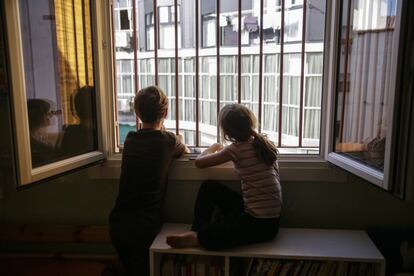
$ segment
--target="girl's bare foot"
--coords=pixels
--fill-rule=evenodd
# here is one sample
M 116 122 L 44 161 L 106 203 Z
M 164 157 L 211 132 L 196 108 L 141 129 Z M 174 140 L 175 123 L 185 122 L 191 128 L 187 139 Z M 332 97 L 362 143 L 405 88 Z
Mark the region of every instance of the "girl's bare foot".
M 198 243 L 197 233 L 193 231 L 189 231 L 184 233 L 167 236 L 166 240 L 167 244 L 174 248 L 200 247 L 198 246 L 200 246 L 199 241 Z

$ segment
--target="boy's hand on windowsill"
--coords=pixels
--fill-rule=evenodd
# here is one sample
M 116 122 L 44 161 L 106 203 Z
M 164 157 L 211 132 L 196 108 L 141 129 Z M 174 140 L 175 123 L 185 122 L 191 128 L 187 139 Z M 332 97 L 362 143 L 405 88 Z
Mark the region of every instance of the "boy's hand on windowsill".
M 191 153 L 191 151 L 183 142 L 183 136 L 180 134 L 176 134 L 176 138 L 179 142 L 183 144 L 185 148 L 184 149 L 184 153 L 189 154 L 187 153 Z

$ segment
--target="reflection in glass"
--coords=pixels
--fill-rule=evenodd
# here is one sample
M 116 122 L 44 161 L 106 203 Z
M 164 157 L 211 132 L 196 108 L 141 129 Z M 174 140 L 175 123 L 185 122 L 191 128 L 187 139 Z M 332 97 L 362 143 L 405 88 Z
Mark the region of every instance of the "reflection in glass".
M 337 122 L 335 147 L 336 151 L 354 158 L 383 172 L 384 164 L 385 141 L 387 126 L 387 110 L 392 91 L 391 82 L 391 68 L 393 52 L 397 50 L 392 47 L 394 34 L 397 0 L 388 1 L 372 0 L 369 1 L 343 1 L 343 9 L 344 17 L 348 19 L 348 11 L 350 9 L 349 20 L 343 20 L 341 54 L 341 64 L 338 85 L 336 122 Z
M 32 161 L 34 167 L 45 164 L 56 159 L 57 155 L 57 151 L 55 151 L 55 145 L 56 141 L 51 137 L 51 134 L 48 128 L 51 127 L 51 118 L 53 115 L 51 107 L 51 103 L 46 100 L 42 99 L 29 99 L 27 104 L 29 121 L 30 141 Z
M 94 80 L 90 2 L 86 0 L 76 0 L 68 2 L 46 0 L 33 2 L 28 0 L 20 0 L 20 17 L 23 45 L 23 51 L 27 102 L 32 159 L 32 166 L 36 167 L 47 164 L 81 153 L 97 150 L 96 123 L 96 118 L 91 116 L 94 112 L 95 91 L 89 94 L 90 99 L 82 102 L 84 113 L 89 113 L 89 121 L 90 131 L 84 135 L 76 135 L 75 138 L 83 150 L 63 148 L 61 142 L 65 134 L 64 130 L 69 127 L 81 125 L 81 117 L 75 107 L 75 96 L 81 86 L 94 86 Z
M 4 20 L 0 20 L 0 124 L 2 127 L 2 132 L 0 136 L 0 174 L 5 175 L 12 175 L 12 168 L 13 164 L 12 159 L 12 139 L 11 112 L 10 97 L 11 93 L 10 88 L 8 83 L 9 71 L 8 65 L 6 57 L 6 33 L 5 31 L 6 27 L 3 21 Z M 0 10 L 1 16 L 4 16 L 3 10 L 3 6 L 0 4 Z

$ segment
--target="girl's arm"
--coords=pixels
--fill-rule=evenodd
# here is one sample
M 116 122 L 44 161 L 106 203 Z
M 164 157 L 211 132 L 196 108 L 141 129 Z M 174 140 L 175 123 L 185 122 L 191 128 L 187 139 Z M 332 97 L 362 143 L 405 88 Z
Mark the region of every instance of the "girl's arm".
M 199 168 L 202 168 L 209 167 L 224 163 L 232 160 L 232 157 L 227 150 L 223 150 L 222 151 L 223 147 L 220 143 L 215 143 L 208 148 L 199 155 L 195 161 L 195 165 Z

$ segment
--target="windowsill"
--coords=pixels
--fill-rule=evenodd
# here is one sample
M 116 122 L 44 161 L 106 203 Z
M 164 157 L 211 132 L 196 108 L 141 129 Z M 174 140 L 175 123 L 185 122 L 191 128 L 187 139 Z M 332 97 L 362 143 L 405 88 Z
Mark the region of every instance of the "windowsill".
M 299 160 L 295 160 L 286 158 L 282 158 L 279 162 L 281 178 L 281 181 L 286 182 L 346 182 L 347 177 L 347 173 L 323 160 L 319 159 Z M 239 180 L 238 176 L 234 170 L 233 164 L 231 162 L 208 168 L 201 169 L 196 167 L 192 158 L 185 157 L 174 161 L 171 166 L 169 176 L 169 180 L 194 181 L 199 181 L 207 179 L 214 179 L 226 181 Z M 92 179 L 119 179 L 121 168 L 121 159 L 119 155 L 108 160 L 102 165 L 93 167 L 89 169 L 89 177 Z

